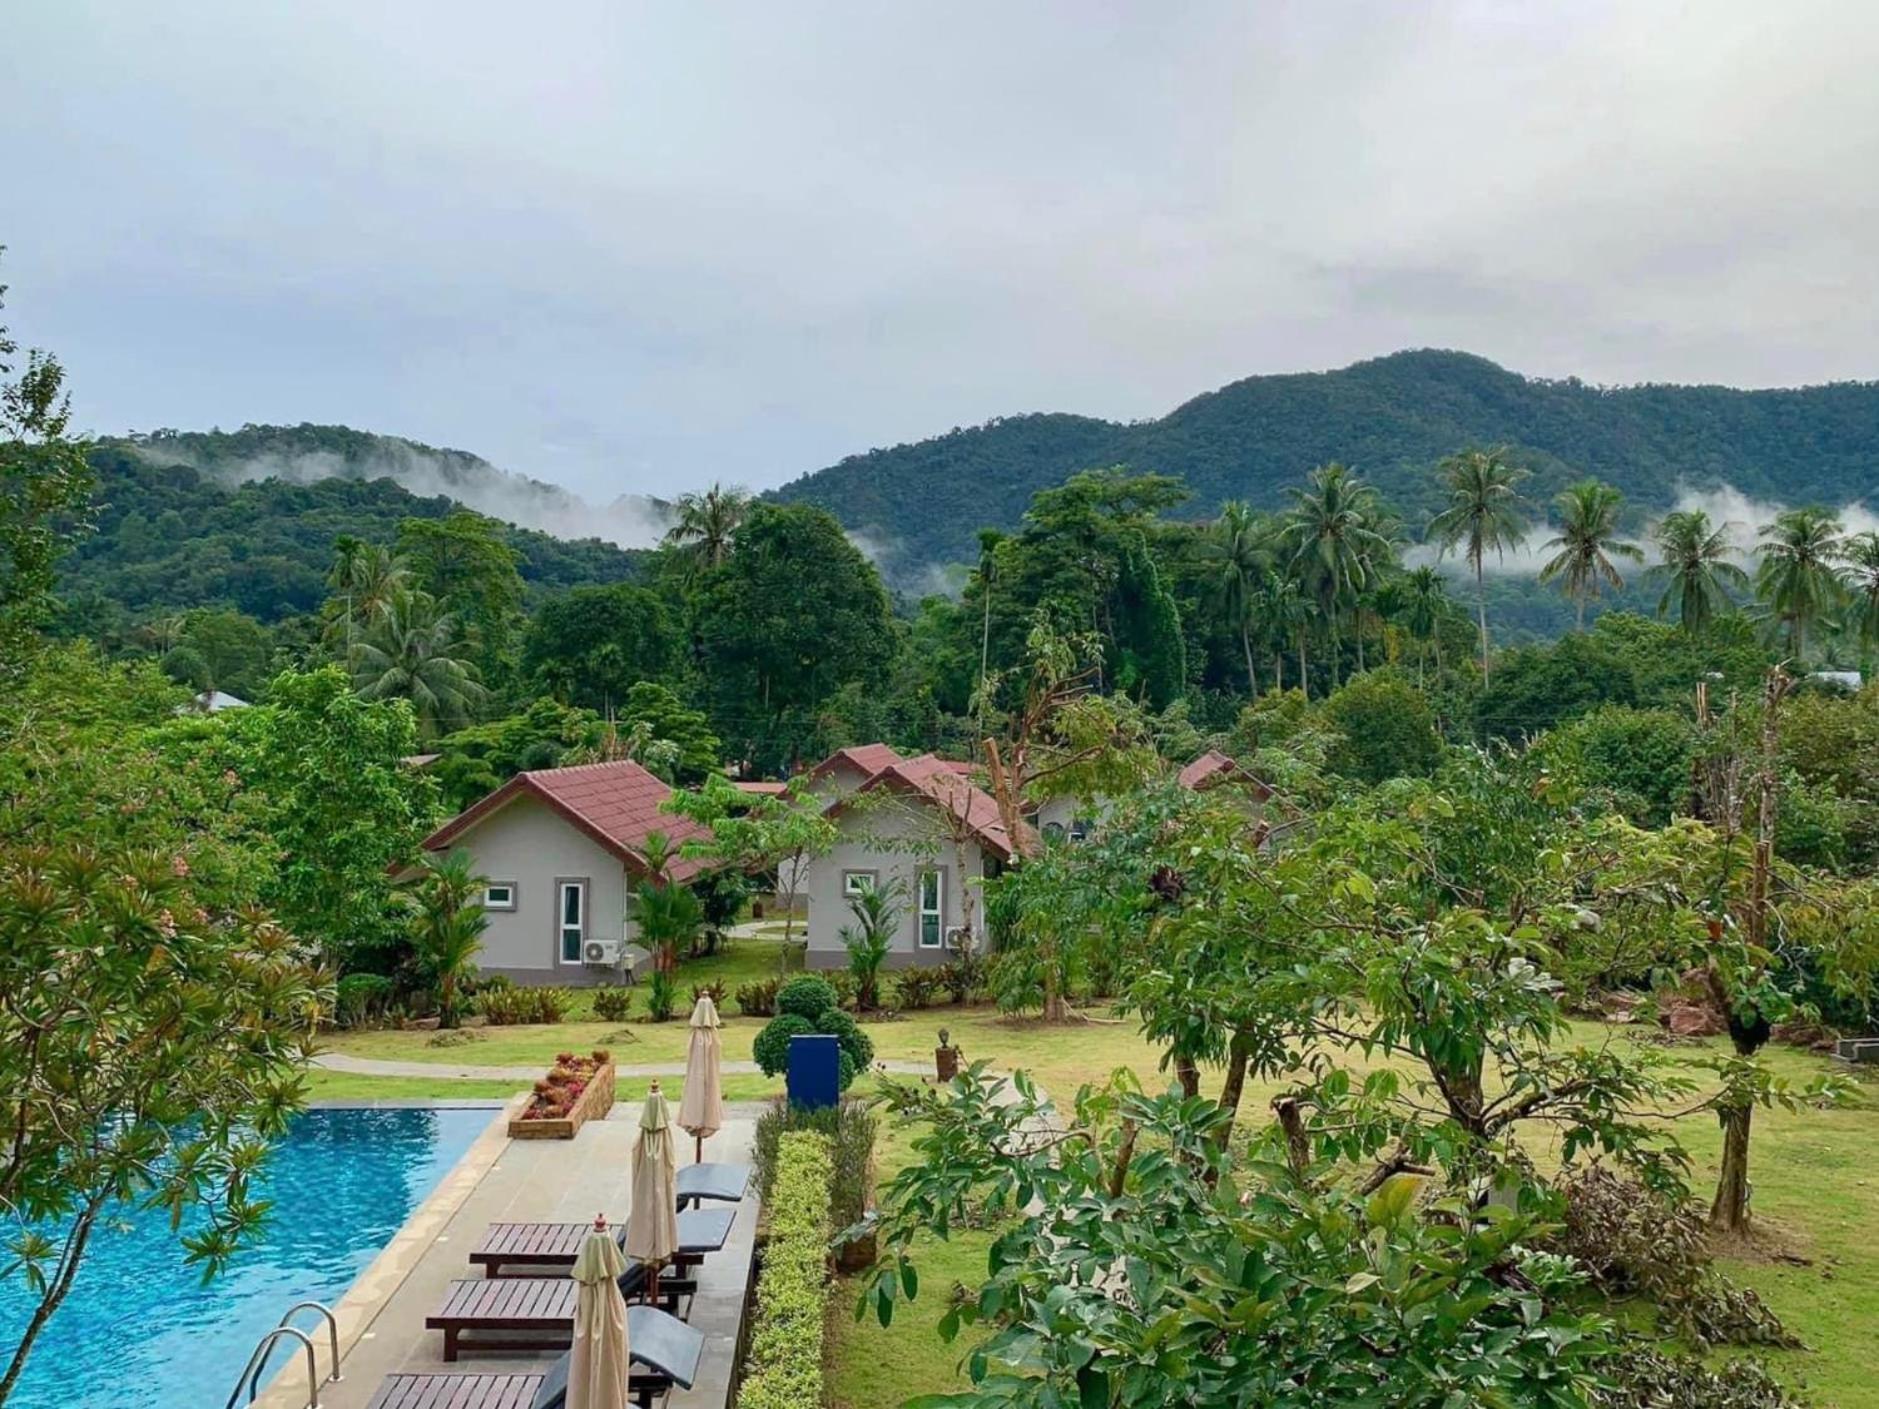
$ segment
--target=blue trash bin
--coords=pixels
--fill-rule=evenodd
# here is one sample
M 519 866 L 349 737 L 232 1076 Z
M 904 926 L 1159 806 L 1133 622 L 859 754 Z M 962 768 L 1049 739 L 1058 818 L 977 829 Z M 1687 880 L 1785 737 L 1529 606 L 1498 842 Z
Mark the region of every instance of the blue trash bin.
M 788 1099 L 791 1104 L 812 1110 L 833 1107 L 838 1103 L 840 1094 L 839 1040 L 831 1035 L 816 1034 L 791 1036 L 786 1081 Z

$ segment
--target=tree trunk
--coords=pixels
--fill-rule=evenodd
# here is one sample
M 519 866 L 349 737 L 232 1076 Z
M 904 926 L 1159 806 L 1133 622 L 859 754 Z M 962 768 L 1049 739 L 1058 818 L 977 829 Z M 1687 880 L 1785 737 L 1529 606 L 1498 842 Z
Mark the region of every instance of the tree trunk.
M 1357 670 L 1359 674 L 1364 673 L 1367 669 L 1365 647 L 1365 638 L 1364 627 L 1362 619 L 1359 615 L 1354 621 L 1357 658 Z
M 1339 688 L 1341 681 L 1341 638 L 1339 633 L 1337 612 L 1334 607 L 1329 616 L 1328 623 L 1329 644 L 1328 650 L 1330 673 L 1330 686 L 1333 693 Z
M 0 1406 L 5 1403 L 14 1389 L 37 1338 L 67 1296 L 81 1262 L 102 1203 L 101 1199 L 95 1197 L 79 1216 L 68 1236 L 58 1269 L 47 1290 L 41 1298 L 20 1338 L 4 1374 L 0 1379 Z
M 1584 634 L 1585 620 L 1586 598 L 1584 593 L 1575 594 L 1576 616 L 1576 625 L 1575 629 L 1578 634 Z
M 1259 692 L 1250 640 L 1249 624 L 1243 619 L 1241 625 L 1242 642 L 1250 694 L 1252 698 L 1257 699 Z
M 1477 555 L 1475 566 L 1477 581 L 1477 598 L 1482 670 L 1484 684 L 1490 680 L 1490 650 L 1485 601 L 1484 571 L 1481 560 Z
M 1198 1095 L 1200 1081 L 1198 1068 L 1190 1056 L 1178 1055 L 1175 1060 L 1175 1072 L 1184 1097 L 1192 1098 Z
M 1285 688 L 1283 680 L 1285 653 L 1282 645 L 1275 652 L 1274 663 L 1276 687 L 1277 691 L 1282 694 Z
M 1302 1181 L 1306 1177 L 1311 1165 L 1310 1144 L 1296 1098 L 1282 1097 L 1274 1099 L 1272 1106 L 1285 1139 L 1289 1166 Z
M 1229 1045 L 1228 1063 L 1217 1104 L 1232 1117 L 1236 1115 L 1243 1094 L 1246 1074 L 1252 1047 L 1252 1037 L 1244 1032 L 1236 1032 Z M 1219 1127 L 1216 1141 L 1221 1148 L 1227 1148 L 1235 1123 L 1231 1118 Z
M 990 590 L 989 582 L 982 580 L 985 595 L 982 631 L 979 724 L 979 731 L 983 734 L 986 703 L 984 696 L 989 667 Z
M 1744 1231 L 1748 1223 L 1748 1163 L 1753 1106 L 1725 1107 L 1718 1113 L 1723 1132 L 1723 1145 L 1721 1173 L 1709 1220 L 1712 1227 L 1732 1232 Z
M 1065 1000 L 1060 988 L 1054 963 L 1046 960 L 1043 969 L 1043 1018 L 1046 1023 L 1062 1023 L 1067 1015 Z
M 1301 628 L 1297 637 L 1297 648 L 1300 688 L 1305 697 L 1309 699 L 1309 691 L 1305 631 Z

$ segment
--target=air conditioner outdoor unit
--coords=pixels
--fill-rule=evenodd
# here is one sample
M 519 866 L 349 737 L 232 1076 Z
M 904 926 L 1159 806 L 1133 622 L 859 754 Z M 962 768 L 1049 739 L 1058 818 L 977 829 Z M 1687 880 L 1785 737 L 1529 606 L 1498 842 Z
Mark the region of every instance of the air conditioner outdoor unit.
M 584 942 L 582 957 L 584 964 L 592 966 L 614 966 L 618 961 L 623 940 L 615 939 L 589 939 Z

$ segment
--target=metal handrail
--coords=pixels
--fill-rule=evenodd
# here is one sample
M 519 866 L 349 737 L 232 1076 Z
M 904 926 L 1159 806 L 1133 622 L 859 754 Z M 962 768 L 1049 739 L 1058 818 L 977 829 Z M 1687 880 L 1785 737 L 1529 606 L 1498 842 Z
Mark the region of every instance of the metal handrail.
M 266 1333 L 257 1344 L 235 1387 L 225 1404 L 224 1409 L 233 1409 L 241 1395 L 243 1384 L 249 1383 L 248 1402 L 252 1403 L 258 1391 L 251 1381 L 251 1372 L 257 1372 L 276 1339 L 284 1335 L 293 1337 L 300 1341 L 306 1354 L 310 1391 L 307 1409 L 320 1409 L 318 1397 L 318 1378 L 314 1343 L 306 1333 L 295 1327 L 282 1325 Z
M 325 1322 L 328 1333 L 332 1364 L 326 1383 L 338 1382 L 342 1379 L 340 1363 L 339 1334 L 335 1314 L 324 1303 L 310 1299 L 301 1301 L 288 1309 L 277 1324 L 277 1329 L 286 1328 L 295 1316 L 302 1311 L 310 1309 L 318 1312 Z M 249 1387 L 249 1400 L 251 1403 L 258 1393 L 260 1376 L 267 1360 L 265 1356 L 254 1366 Z

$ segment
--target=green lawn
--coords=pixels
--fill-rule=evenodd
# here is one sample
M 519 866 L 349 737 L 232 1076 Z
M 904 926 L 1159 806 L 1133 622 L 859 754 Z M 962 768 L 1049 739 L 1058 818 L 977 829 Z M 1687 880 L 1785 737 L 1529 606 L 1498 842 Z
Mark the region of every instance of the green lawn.
M 1765 1233 L 1762 1247 L 1722 1252 L 1718 1263 L 1732 1276 L 1757 1289 L 1810 1346 L 1804 1351 L 1771 1353 L 1768 1357 L 1787 1377 L 1805 1384 L 1818 1403 L 1848 1409 L 1879 1406 L 1879 1381 L 1867 1364 L 1879 1319 L 1879 1088 L 1866 1086 L 1855 1105 L 1829 1111 L 1757 1112 L 1752 1154 L 1754 1211 Z M 972 1233 L 921 1250 L 922 1297 L 884 1332 L 871 1316 L 858 1324 L 852 1315 L 859 1286 L 847 1278 L 837 1284 L 830 1315 L 830 1402 L 842 1409 L 896 1405 L 909 1395 L 958 1389 L 966 1340 L 945 1346 L 934 1332 L 954 1282 L 975 1288 L 983 1281 L 988 1234 Z M 1167 1079 L 1156 1070 L 1156 1055 L 1127 1024 L 1092 1022 L 1051 1029 L 1035 1021 L 1005 1019 L 988 1010 L 943 1007 L 868 1026 L 880 1057 L 929 1058 L 939 1025 L 946 1025 L 968 1060 L 987 1059 L 997 1068 L 1027 1067 L 1053 1096 L 1067 1104 L 1078 1085 L 1127 1065 L 1150 1087 Z M 1691 1188 L 1705 1198 L 1713 1185 L 1721 1141 L 1713 1117 L 1698 1115 L 1679 1121 L 1676 1132 L 1696 1161 Z M 1785 1048 L 1770 1048 L 1767 1059 L 1785 1075 L 1802 1082 L 1832 1065 L 1823 1058 Z M 881 1178 L 890 1177 L 906 1158 L 905 1134 L 887 1131 L 879 1153 Z M 1276 1087 L 1250 1083 L 1241 1109 L 1251 1117 L 1262 1116 Z M 1575 1030 L 1583 1041 L 1605 1041 L 1607 1030 L 1588 1023 Z

